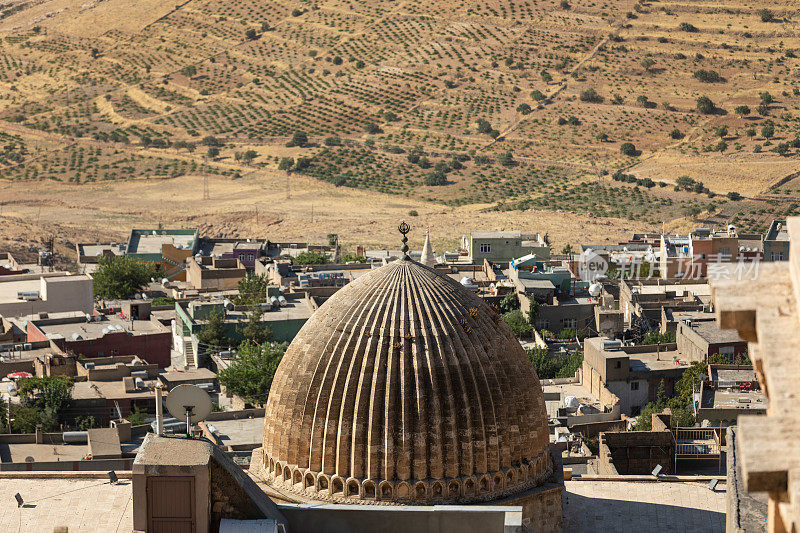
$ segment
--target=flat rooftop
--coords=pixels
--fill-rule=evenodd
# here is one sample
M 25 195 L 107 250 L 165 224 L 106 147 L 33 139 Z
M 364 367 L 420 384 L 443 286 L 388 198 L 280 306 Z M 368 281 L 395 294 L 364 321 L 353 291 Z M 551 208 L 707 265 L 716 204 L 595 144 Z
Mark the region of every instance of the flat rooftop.
M 658 285 L 645 284 L 637 285 L 632 284 L 632 287 L 638 288 L 640 294 L 663 294 L 667 292 L 675 292 L 676 297 L 686 296 L 690 293 L 695 296 L 710 296 L 711 292 L 709 283 L 687 284 L 673 284 L 665 283 Z
M 29 292 L 37 292 L 41 290 L 41 282 L 39 278 L 26 280 L 8 281 L 0 277 L 0 303 L 11 302 L 22 302 L 17 297 L 17 293 L 22 291 Z
M 207 421 L 206 423 L 214 426 L 219 433 L 220 442 L 223 446 L 246 445 L 259 444 L 263 442 L 264 422 L 264 417 L 258 417 L 256 418 L 248 418 L 233 420 L 221 420 Z
M 734 382 L 738 383 L 745 382 L 753 382 L 757 381 L 757 376 L 755 371 L 752 366 L 747 366 L 743 368 L 720 368 L 716 365 L 710 365 L 710 373 L 712 381 L 729 382 Z
M 167 244 L 175 246 L 176 248 L 191 249 L 195 242 L 196 238 L 196 230 L 132 230 L 129 242 L 127 248 L 127 253 L 132 254 L 160 254 L 162 250 L 162 245 Z
M 0 443 L 0 461 L 5 462 L 18 463 L 22 463 L 26 462 L 26 458 L 31 457 L 37 462 L 77 461 L 83 459 L 89 452 L 89 447 L 85 444 L 46 444 L 24 443 Z
M 122 255 L 124 252 L 126 247 L 125 243 L 119 244 L 79 244 L 77 245 L 80 257 L 95 257 L 103 255 L 104 252 L 109 252 L 115 255 Z
M 74 383 L 72 390 L 72 397 L 76 400 L 107 399 L 146 399 L 155 397 L 154 387 L 156 382 L 155 380 L 145 380 L 145 385 L 149 388 L 145 388 L 131 392 L 126 392 L 124 384 L 122 380 L 116 381 L 85 381 Z
M 757 409 L 766 410 L 769 403 L 767 398 L 760 390 L 746 391 L 741 391 L 737 388 L 728 388 L 712 390 L 704 388 L 701 403 L 702 408 L 727 409 L 741 409 L 744 415 L 749 410 Z
M 300 300 L 288 300 L 287 304 L 279 308 L 264 312 L 262 316 L 262 322 L 273 322 L 289 320 L 306 319 L 310 318 L 313 313 L 312 309 L 305 299 Z M 226 313 L 225 322 L 238 322 L 247 318 L 245 311 L 230 311 Z
M 549 400 L 545 402 L 548 415 L 549 418 L 554 418 L 558 416 L 558 408 L 563 407 L 564 399 L 569 396 L 575 397 L 583 404 L 592 406 L 602 411 L 603 407 L 599 400 L 587 389 L 581 385 L 576 383 L 570 383 L 566 384 L 550 385 L 544 384 L 542 388 L 545 394 L 551 394 L 556 393 L 560 394 L 559 400 Z
M 710 344 L 719 344 L 728 343 L 745 342 L 738 334 L 736 330 L 724 330 L 720 328 L 715 320 L 709 320 L 707 321 L 693 321 L 691 327 L 693 331 Z
M 596 481 L 565 481 L 563 531 L 573 533 L 592 533 L 600 531 L 671 531 L 724 533 L 726 528 L 726 492 L 719 488 L 713 492 L 707 489 L 707 483 L 681 483 L 677 482 L 661 483 L 638 483 L 619 481 L 604 482 Z
M 113 485 L 101 479 L 76 478 L 4 478 L 0 479 L 0 493 L 11 496 L 0 499 L 0 524 L 6 524 L 5 530 L 23 533 L 37 533 L 53 531 L 55 526 L 66 526 L 70 532 L 96 532 L 133 531 L 133 519 L 132 490 L 130 480 L 122 479 L 120 483 Z M 12 496 L 18 492 L 26 502 L 20 509 Z
M 629 355 L 631 372 L 661 371 L 688 367 L 688 363 L 681 361 L 681 354 L 676 350 L 669 351 L 638 353 Z
M 470 235 L 473 238 L 519 238 L 524 236 L 520 231 L 496 231 L 494 232 L 471 232 Z M 535 234 L 526 234 L 525 237 L 535 237 Z
M 88 322 L 84 320 L 80 322 L 62 322 L 47 324 L 46 319 L 42 321 L 36 321 L 36 324 L 46 337 L 51 339 L 63 337 L 68 340 L 72 340 L 75 333 L 83 339 L 93 339 L 102 338 L 105 334 L 130 333 L 135 335 L 170 332 L 168 328 L 155 321 L 147 320 L 125 320 L 115 315 L 110 315 L 103 320 L 96 322 Z M 106 328 L 114 327 L 116 331 L 110 331 Z
M 764 240 L 777 241 L 789 241 L 789 237 L 787 228 L 785 220 L 776 220 L 772 222 L 772 223 Z
M 206 368 L 200 368 L 196 369 L 191 369 L 183 371 L 173 371 L 161 373 L 158 377 L 171 383 L 190 382 L 188 381 L 204 380 L 213 381 L 217 376 L 217 374 Z

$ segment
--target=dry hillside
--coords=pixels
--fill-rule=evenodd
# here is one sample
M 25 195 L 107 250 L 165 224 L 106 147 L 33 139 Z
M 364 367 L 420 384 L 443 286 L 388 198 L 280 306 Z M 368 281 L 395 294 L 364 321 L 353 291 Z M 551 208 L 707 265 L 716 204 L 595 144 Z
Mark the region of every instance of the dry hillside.
M 134 224 L 199 224 L 213 233 L 263 232 L 290 237 L 338 232 L 354 243 L 380 244 L 398 219 L 418 211 L 421 221 L 442 232 L 440 246 L 454 247 L 459 234 L 472 228 L 523 228 L 550 233 L 558 243 L 613 239 L 626 230 L 734 223 L 744 230 L 763 230 L 772 218 L 798 213 L 800 132 L 800 45 L 797 4 L 786 1 L 736 1 L 524 0 L 508 1 L 338 0 L 316 1 L 252 0 L 0 0 L 0 217 L 5 218 L 0 238 L 19 239 L 20 233 L 58 233 L 63 240 L 116 238 Z

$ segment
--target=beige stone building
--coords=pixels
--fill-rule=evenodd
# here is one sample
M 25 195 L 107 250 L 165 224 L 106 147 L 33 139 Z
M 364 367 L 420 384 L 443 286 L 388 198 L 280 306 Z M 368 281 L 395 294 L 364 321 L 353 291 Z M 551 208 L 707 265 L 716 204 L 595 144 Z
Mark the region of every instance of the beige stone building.
M 402 259 L 365 274 L 334 294 L 308 321 L 287 350 L 275 376 L 266 408 L 263 448 L 255 450 L 251 470 L 280 491 L 290 490 L 299 500 L 393 505 L 482 504 L 522 505 L 524 521 L 535 531 L 560 531 L 563 482 L 560 454 L 551 454 L 547 416 L 541 386 L 533 368 L 516 338 L 493 309 L 458 283 L 417 262 Z

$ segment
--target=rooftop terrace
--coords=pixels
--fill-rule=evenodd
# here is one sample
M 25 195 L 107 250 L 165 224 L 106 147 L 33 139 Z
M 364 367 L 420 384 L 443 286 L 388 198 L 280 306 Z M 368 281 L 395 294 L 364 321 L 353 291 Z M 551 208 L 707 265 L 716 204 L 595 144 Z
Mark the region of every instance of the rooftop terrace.
M 126 251 L 127 254 L 161 254 L 163 244 L 169 244 L 181 249 L 193 249 L 196 244 L 197 238 L 197 230 L 190 229 L 162 230 L 132 229 Z

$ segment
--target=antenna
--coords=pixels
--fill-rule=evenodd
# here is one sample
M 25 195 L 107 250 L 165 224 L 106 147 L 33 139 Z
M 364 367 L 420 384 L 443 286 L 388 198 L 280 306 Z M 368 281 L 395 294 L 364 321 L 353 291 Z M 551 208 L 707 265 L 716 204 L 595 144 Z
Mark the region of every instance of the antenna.
M 211 400 L 208 394 L 197 386 L 185 384 L 176 387 L 170 391 L 167 397 L 166 404 L 168 411 L 177 419 L 185 419 L 187 426 L 187 438 L 191 438 L 191 425 L 205 419 L 212 412 L 212 405 Z
M 210 200 L 209 181 L 208 175 L 205 171 L 205 166 L 203 166 L 203 200 Z

